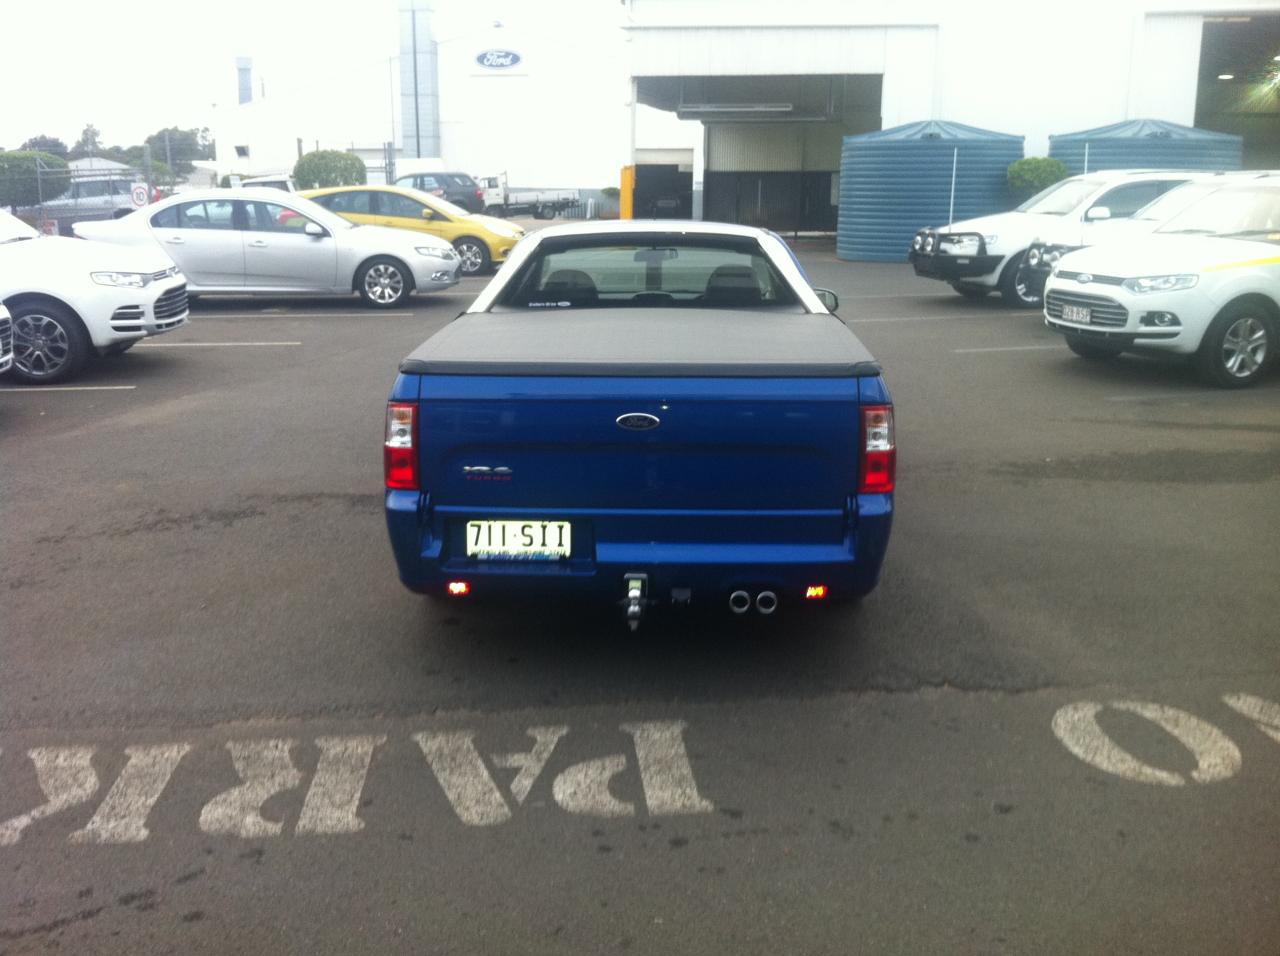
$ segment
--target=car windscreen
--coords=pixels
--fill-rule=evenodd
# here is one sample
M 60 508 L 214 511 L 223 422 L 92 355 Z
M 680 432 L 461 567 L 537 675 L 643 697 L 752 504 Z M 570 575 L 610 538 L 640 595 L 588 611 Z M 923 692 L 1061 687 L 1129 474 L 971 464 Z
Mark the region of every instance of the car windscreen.
M 476 188 L 476 183 L 470 176 L 463 174 L 449 174 L 447 178 L 453 182 L 457 186 L 463 187 Z
M 1155 232 L 1162 234 L 1197 234 L 1280 242 L 1280 187 L 1258 187 L 1248 188 L 1223 188 L 1205 197 L 1171 219 Z
M 1019 206 L 1016 211 L 1030 213 L 1048 215 L 1064 215 L 1075 209 L 1090 195 L 1102 186 L 1102 182 L 1095 180 L 1080 180 L 1068 179 L 1050 186 Z
M 448 216 L 456 218 L 466 218 L 471 215 L 467 210 L 443 198 L 416 189 L 411 191 L 416 199 L 431 207 L 431 208 Z
M 530 310 L 603 307 L 775 309 L 803 312 L 798 296 L 753 238 L 743 237 L 636 234 L 632 236 L 563 237 L 541 241 L 496 303 L 501 307 Z
M 1206 196 L 1223 187 L 1220 182 L 1203 182 L 1201 183 L 1187 183 L 1170 190 L 1135 213 L 1133 218 L 1138 220 L 1165 221 Z

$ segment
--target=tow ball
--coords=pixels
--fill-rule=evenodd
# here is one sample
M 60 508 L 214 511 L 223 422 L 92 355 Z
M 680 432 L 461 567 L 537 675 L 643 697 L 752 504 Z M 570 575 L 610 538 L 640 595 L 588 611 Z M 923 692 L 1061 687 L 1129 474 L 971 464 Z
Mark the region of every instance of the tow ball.
M 624 581 L 626 592 L 626 597 L 623 602 L 627 622 L 631 631 L 635 632 L 638 628 L 647 603 L 648 578 L 646 574 L 634 573 L 624 574 Z

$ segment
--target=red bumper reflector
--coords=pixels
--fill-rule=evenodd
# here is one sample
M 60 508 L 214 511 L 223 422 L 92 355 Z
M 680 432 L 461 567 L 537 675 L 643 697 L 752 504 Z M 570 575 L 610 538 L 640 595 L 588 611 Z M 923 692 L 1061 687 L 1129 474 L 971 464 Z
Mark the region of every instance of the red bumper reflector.
M 826 598 L 828 589 L 826 585 L 811 585 L 806 588 L 805 598 L 813 600 Z
M 469 582 L 463 581 L 450 581 L 447 586 L 448 593 L 452 596 L 465 596 L 469 594 L 471 589 Z

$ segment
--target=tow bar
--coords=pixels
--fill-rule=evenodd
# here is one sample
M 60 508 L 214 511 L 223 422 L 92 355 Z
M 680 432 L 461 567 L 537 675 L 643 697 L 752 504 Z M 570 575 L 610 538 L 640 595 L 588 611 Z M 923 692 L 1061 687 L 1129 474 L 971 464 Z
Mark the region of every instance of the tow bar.
M 626 597 L 623 602 L 627 623 L 632 632 L 637 631 L 646 603 L 648 579 L 647 574 L 629 573 L 624 576 L 626 591 Z

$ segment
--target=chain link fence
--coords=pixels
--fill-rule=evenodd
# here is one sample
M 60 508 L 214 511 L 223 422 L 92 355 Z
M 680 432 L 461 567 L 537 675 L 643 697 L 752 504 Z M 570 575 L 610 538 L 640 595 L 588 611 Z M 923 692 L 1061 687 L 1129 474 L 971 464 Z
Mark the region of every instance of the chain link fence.
M 72 235 L 71 224 L 81 221 L 118 218 L 173 192 L 181 179 L 170 171 L 157 168 L 136 168 L 108 161 L 78 164 L 73 168 L 49 168 L 42 162 L 20 169 L 0 169 L 0 193 L 6 208 L 20 219 L 46 234 Z

